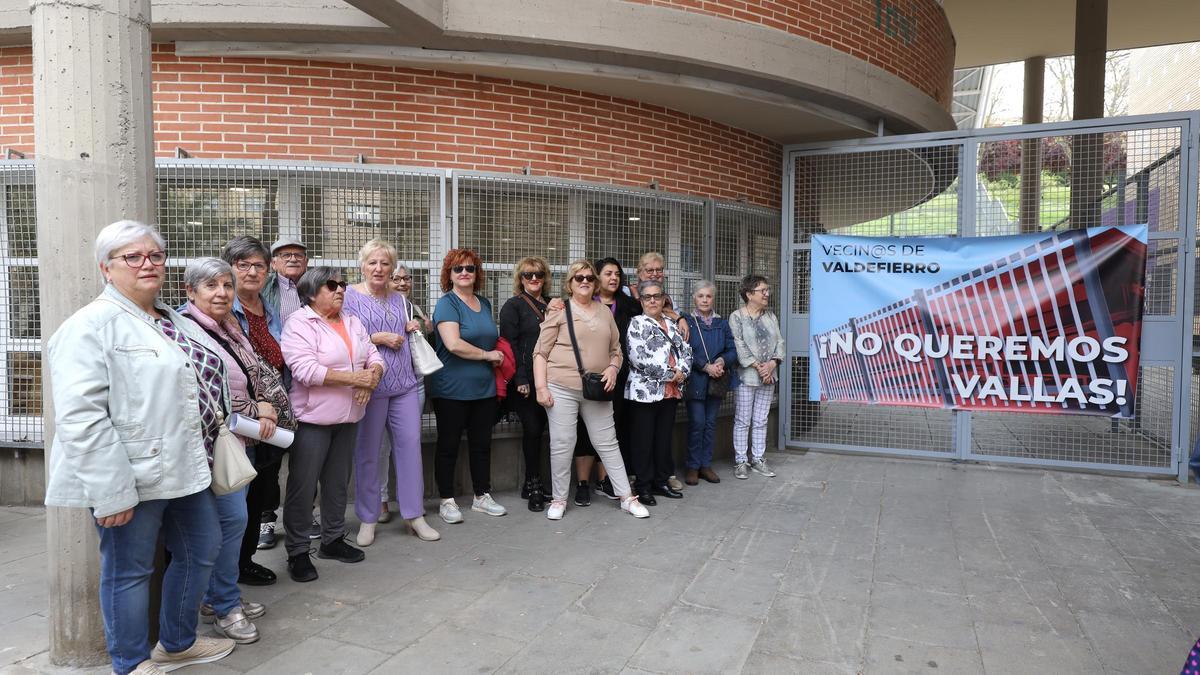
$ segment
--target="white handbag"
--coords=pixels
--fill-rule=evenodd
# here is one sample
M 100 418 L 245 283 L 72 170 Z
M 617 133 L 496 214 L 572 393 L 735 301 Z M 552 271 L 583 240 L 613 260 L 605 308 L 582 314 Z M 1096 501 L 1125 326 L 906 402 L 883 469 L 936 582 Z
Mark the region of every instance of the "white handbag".
M 418 375 L 423 377 L 431 375 L 441 369 L 444 365 L 437 356 L 435 351 L 419 329 L 409 334 L 410 351 L 414 369 Z M 412 311 L 416 306 L 410 302 L 406 302 L 409 309 L 408 321 L 413 320 Z
M 233 493 L 248 484 L 258 475 L 246 452 L 244 445 L 235 437 L 224 422 L 223 416 L 219 416 L 219 431 L 214 446 L 214 459 L 212 469 L 211 491 L 218 496 Z

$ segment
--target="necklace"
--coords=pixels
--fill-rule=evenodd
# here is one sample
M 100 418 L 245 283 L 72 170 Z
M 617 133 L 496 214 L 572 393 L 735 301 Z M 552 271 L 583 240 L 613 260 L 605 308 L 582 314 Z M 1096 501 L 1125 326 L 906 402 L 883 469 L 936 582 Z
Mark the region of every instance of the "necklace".
M 389 300 L 390 300 L 390 292 L 385 290 L 383 298 L 378 297 L 369 287 L 365 287 L 367 291 L 366 295 L 379 305 L 384 311 L 387 319 L 391 321 L 395 319 L 395 316 L 392 311 Z

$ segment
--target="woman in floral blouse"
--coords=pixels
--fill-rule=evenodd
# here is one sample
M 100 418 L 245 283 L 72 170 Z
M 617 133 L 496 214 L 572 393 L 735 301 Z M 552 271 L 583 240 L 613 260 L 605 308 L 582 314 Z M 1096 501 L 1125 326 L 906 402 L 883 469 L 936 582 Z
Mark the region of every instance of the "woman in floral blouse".
M 681 499 L 683 493 L 668 486 L 667 480 L 675 471 L 671 448 L 675 414 L 691 366 L 692 350 L 674 322 L 667 319 L 663 311 L 665 294 L 661 281 L 643 280 L 638 287 L 638 296 L 644 312 L 631 320 L 627 336 L 630 370 L 624 397 L 629 400 L 631 427 L 640 431 L 633 434 L 631 454 L 637 478 L 636 489 L 641 503 L 652 505 L 656 504 L 655 495 Z
M 770 288 L 766 278 L 760 275 L 748 275 L 742 280 L 739 293 L 745 305 L 731 315 L 729 322 L 737 352 L 740 369 L 738 373 L 740 384 L 735 393 L 734 447 L 735 451 L 735 478 L 748 479 L 750 469 L 768 478 L 776 475 L 767 465 L 764 458 L 768 417 L 778 375 L 778 368 L 785 355 L 785 346 L 777 317 L 769 310 Z M 751 457 L 747 456 L 747 434 L 749 430 Z

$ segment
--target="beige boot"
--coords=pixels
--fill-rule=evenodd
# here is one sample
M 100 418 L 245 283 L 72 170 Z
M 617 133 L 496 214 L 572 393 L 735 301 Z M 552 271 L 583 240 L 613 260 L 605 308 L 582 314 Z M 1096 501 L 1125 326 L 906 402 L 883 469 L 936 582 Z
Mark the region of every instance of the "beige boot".
M 423 541 L 436 541 L 440 539 L 440 534 L 429 525 L 421 515 L 415 518 L 405 520 L 406 524 L 412 533 Z
M 374 542 L 376 523 L 361 523 L 356 539 L 356 542 L 359 546 L 366 547 L 370 546 Z

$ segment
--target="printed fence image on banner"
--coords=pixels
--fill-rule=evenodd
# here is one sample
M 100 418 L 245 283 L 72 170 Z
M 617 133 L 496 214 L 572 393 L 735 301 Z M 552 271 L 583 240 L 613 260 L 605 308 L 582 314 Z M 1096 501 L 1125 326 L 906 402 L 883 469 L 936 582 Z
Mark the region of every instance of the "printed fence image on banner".
M 1133 417 L 1147 252 L 1147 226 L 1139 225 L 984 238 L 885 238 L 814 235 L 812 247 L 810 375 L 809 400 L 1017 412 L 1090 414 L 1126 418 Z

